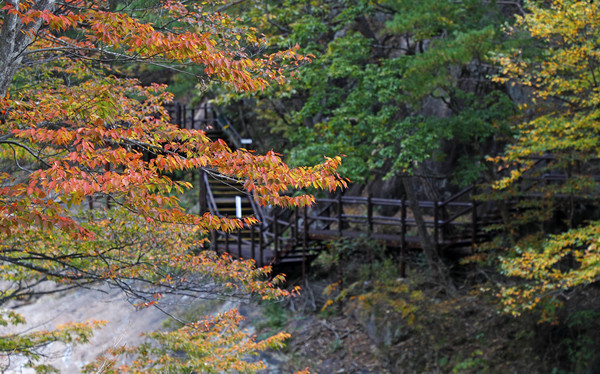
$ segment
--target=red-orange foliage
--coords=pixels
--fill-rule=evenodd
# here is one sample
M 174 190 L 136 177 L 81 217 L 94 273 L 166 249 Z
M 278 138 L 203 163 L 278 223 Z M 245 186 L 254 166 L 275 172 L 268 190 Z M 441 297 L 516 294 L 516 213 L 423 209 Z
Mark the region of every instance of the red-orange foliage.
M 0 303 L 35 292 L 37 283 L 46 279 L 58 283 L 57 290 L 103 281 L 114 283 L 141 300 L 140 305 L 156 305 L 164 293 L 224 292 L 239 295 L 260 294 L 264 297 L 280 297 L 288 293 L 276 288 L 280 278 L 265 283 L 269 269 L 255 269 L 252 263 L 216 257 L 200 251 L 209 230 L 231 230 L 256 222 L 256 218 L 231 219 L 187 214 L 176 196 L 193 187 L 190 183 L 171 180 L 166 173 L 207 168 L 242 181 L 260 203 L 302 207 L 314 201 L 310 195 L 291 197 L 282 194 L 292 188 L 317 187 L 331 190 L 346 184 L 336 173 L 340 158 L 327 158 L 323 164 L 311 167 L 289 168 L 274 151 L 262 156 L 242 150 L 231 151 L 223 142 L 212 142 L 200 131 L 180 129 L 172 125 L 163 104 L 173 99 L 161 85 L 142 86 L 138 81 L 121 77 L 119 64 L 137 62 L 178 69 L 193 64 L 204 70 L 197 79 L 220 81 L 238 90 L 256 90 L 284 80 L 284 67 L 307 60 L 293 49 L 261 56 L 261 43 L 254 30 L 236 26 L 236 21 L 214 9 L 224 4 L 159 1 L 142 9 L 143 3 L 72 0 L 56 3 L 52 0 L 1 1 L 0 20 L 0 110 L 0 265 L 5 288 L 0 291 Z M 115 209 L 90 212 L 79 208 L 90 197 L 108 198 Z M 48 343 L 33 339 L 21 353 L 35 361 L 35 347 Z M 90 326 L 80 326 L 54 339 L 71 339 L 69 333 L 88 335 Z M 0 352 L 16 352 L 14 344 L 0 344 Z M 2 315 L 0 322 L 19 322 Z M 144 159 L 144 153 L 155 154 L 150 160 Z M 152 287 L 132 286 L 141 282 Z

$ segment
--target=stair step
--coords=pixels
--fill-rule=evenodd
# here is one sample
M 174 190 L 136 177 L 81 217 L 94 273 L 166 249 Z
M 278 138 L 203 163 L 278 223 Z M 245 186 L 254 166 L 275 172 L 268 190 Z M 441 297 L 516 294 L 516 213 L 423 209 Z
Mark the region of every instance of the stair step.
M 219 213 L 223 216 L 231 218 L 235 218 L 237 211 L 234 209 L 219 209 Z M 245 211 L 247 212 L 242 211 L 242 216 L 246 217 L 249 216 L 253 216 L 255 212 L 251 211 Z
M 219 189 L 211 188 L 212 193 L 215 198 L 219 196 L 225 195 L 226 196 L 245 196 L 245 193 L 243 193 L 239 191 L 231 189 Z
M 235 200 L 235 196 L 229 196 L 225 197 L 219 196 L 215 196 L 214 198 L 215 202 L 220 203 L 235 203 L 236 199 Z M 244 204 L 248 205 L 251 203 L 250 202 L 247 198 L 243 197 L 241 199 L 242 204 L 244 205 Z M 213 192 L 213 197 L 214 195 L 214 190 Z

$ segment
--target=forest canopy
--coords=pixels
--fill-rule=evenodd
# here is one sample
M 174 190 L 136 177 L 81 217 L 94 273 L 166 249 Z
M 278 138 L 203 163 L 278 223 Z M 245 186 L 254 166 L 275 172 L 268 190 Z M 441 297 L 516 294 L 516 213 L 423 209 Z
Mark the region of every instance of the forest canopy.
M 446 295 L 455 295 L 465 283 L 479 297 L 493 296 L 502 312 L 515 317 L 533 316 L 541 323 L 558 324 L 581 311 L 575 306 L 561 314 L 560 307 L 595 285 L 599 277 L 598 115 L 600 68 L 599 5 L 589 1 L 379 0 L 243 1 L 0 0 L 0 258 L 0 305 L 13 305 L 37 293 L 40 286 L 52 281 L 55 292 L 107 283 L 119 287 L 142 307 L 159 306 L 163 296 L 212 294 L 273 299 L 288 296 L 281 275 L 268 280 L 271 269 L 205 251 L 211 230 L 229 232 L 257 223 L 257 217 L 228 218 L 211 214 L 190 215 L 179 198 L 196 187 L 194 181 L 174 178 L 205 169 L 237 181 L 264 206 L 310 207 L 316 194 L 342 193 L 350 178 L 353 194 L 408 200 L 414 237 L 420 250 L 412 266 Z M 111 351 L 85 370 L 94 371 L 104 362 L 114 371 L 255 371 L 259 367 L 241 359 L 257 350 L 280 346 L 288 335 L 281 333 L 261 343 L 228 329 L 238 324 L 241 317 L 233 312 L 202 321 L 187 321 L 183 329 L 151 336 L 161 344 Z M 476 192 L 457 202 L 474 207 L 468 220 L 485 219 L 484 242 L 468 250 L 468 256 L 444 253 L 432 242 L 439 222 L 449 218 L 449 212 L 427 213 L 417 201 L 442 202 L 471 185 Z M 223 141 L 211 141 L 204 132 L 177 128 L 165 107 L 175 96 L 187 101 L 219 103 L 236 128 L 261 152 L 232 149 Z M 42 372 L 39 348 L 54 340 L 86 342 L 99 324 L 75 323 L 57 331 L 0 337 L 0 353 L 21 356 Z M 0 313 L 0 325 L 22 323 L 21 316 L 5 308 Z M 132 353 L 141 358 L 130 367 L 120 367 L 119 355 Z M 171 86 L 153 81 L 156 72 L 164 73 Z M 234 360 L 210 360 L 229 349 Z M 476 224 L 460 233 L 478 237 Z M 398 217 L 399 212 L 381 210 L 378 214 Z M 178 359 L 177 351 L 185 350 L 188 360 Z M 436 221 L 433 228 L 425 224 L 426 217 Z
M 301 164 L 327 153 L 346 155 L 342 168 L 343 174 L 375 195 L 410 199 L 411 189 L 417 199 L 440 200 L 475 182 L 482 193 L 477 199 L 488 202 L 500 221 L 488 228 L 493 240 L 482 246 L 473 258 L 483 266 L 493 264 L 504 276 L 521 278 L 517 285 L 502 287 L 497 292 L 503 303 L 501 308 L 515 315 L 534 309 L 545 321 L 554 319 L 557 305 L 598 279 L 597 248 L 597 182 L 598 137 L 597 98 L 598 84 L 597 3 L 582 1 L 522 2 L 454 1 L 358 1 L 284 2 L 282 7 L 270 2 L 257 2 L 237 10 L 246 23 L 260 24 L 273 48 L 298 43 L 301 53 L 314 55 L 312 63 L 298 67 L 297 79 L 258 93 L 227 96 L 234 113 L 239 107 L 254 106 L 241 121 L 265 124 L 262 128 L 249 126 L 248 132 L 270 131 L 283 139 L 290 162 Z M 425 230 L 418 237 L 432 235 Z

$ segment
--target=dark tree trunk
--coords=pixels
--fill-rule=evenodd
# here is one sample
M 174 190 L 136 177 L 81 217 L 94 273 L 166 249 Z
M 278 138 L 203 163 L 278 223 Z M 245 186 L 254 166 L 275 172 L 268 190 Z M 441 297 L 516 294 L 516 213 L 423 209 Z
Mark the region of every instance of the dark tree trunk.
M 436 246 L 428 232 L 421 207 L 419 205 L 418 200 L 413 185 L 413 178 L 409 177 L 404 177 L 402 180 L 408 202 L 413 213 L 417 228 L 419 240 L 429 268 L 434 279 L 438 280 L 447 290 L 453 290 L 454 288 L 452 283 L 448 276 L 448 272 L 441 259 L 437 251 Z

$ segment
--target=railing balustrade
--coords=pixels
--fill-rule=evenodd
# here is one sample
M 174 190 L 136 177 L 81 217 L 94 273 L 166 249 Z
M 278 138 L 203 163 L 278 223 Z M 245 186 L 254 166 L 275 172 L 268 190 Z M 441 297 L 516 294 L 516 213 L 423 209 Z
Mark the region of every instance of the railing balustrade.
M 409 247 L 419 247 L 414 216 L 406 199 L 388 199 L 369 196 L 344 196 L 339 192 L 335 198 L 317 198 L 313 208 L 303 208 L 285 212 L 274 208 L 271 215 L 265 213 L 252 197 L 248 196 L 255 215 L 261 223 L 232 232 L 212 232 L 211 237 L 214 248 L 223 250 L 239 257 L 254 258 L 259 266 L 289 262 L 302 262 L 303 273 L 313 250 L 323 246 L 324 241 L 337 238 L 363 236 L 384 242 L 387 246 L 399 248 L 402 258 Z M 472 198 L 474 187 L 467 187 L 448 199 L 437 201 L 419 201 L 418 205 L 424 215 L 426 227 L 439 251 L 451 246 L 475 245 L 485 234 L 479 230 L 484 226 L 477 214 L 478 203 Z M 204 105 L 199 108 L 191 108 L 178 104 L 168 106 L 169 114 L 180 127 L 190 129 L 213 130 L 222 132 L 233 147 L 242 148 L 242 138 L 224 116 L 220 114 L 211 105 Z M 200 172 L 201 184 L 200 192 L 205 191 L 206 200 L 203 204 L 212 214 L 221 215 L 205 172 Z M 379 213 L 383 207 L 397 211 L 392 215 L 383 215 Z M 218 237 L 224 238 L 222 242 L 218 242 Z

